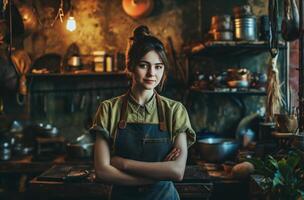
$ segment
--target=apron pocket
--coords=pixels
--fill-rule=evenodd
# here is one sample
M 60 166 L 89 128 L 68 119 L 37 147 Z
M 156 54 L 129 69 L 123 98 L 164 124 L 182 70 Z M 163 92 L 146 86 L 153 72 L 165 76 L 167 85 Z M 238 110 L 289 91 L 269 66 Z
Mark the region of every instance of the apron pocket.
M 151 144 L 164 143 L 168 143 L 170 142 L 169 138 L 144 138 L 143 140 L 143 144 Z
M 144 138 L 143 140 L 142 138 L 143 149 L 143 153 L 142 157 L 144 161 L 151 162 L 157 162 L 162 161 L 169 152 L 172 146 L 172 144 L 169 138 Z

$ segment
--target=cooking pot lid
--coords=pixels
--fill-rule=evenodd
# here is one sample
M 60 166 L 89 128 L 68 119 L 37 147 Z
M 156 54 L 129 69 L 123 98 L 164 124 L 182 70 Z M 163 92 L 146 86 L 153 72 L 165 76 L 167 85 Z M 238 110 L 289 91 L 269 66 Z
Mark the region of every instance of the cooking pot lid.
M 151 12 L 153 9 L 154 5 L 154 1 L 152 0 L 123 0 L 122 5 L 125 12 L 130 16 L 134 18 L 138 18 L 148 16 Z

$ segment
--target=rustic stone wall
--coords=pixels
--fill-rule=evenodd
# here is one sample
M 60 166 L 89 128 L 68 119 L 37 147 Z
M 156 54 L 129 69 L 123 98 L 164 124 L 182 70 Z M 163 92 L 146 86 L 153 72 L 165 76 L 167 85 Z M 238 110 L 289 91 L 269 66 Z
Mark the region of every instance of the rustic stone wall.
M 163 41 L 166 47 L 168 47 L 167 37 L 171 37 L 179 57 L 182 50 L 182 46 L 202 39 L 209 29 L 211 16 L 221 14 L 232 14 L 232 10 L 235 5 L 240 5 L 248 3 L 252 6 L 254 14 L 258 17 L 267 13 L 267 1 L 261 0 L 251 0 L 247 1 L 243 0 L 192 0 L 187 1 L 179 0 L 155 0 L 155 8 L 151 15 L 145 18 L 139 19 L 134 19 L 128 16 L 123 10 L 121 4 L 121 0 L 92 0 L 88 1 L 76 0 L 71 0 L 71 4 L 74 16 L 77 21 L 77 29 L 73 32 L 68 32 L 65 28 L 65 23 L 61 23 L 58 19 L 53 26 L 49 26 L 55 15 L 56 10 L 47 4 L 40 3 L 39 16 L 41 23 L 38 32 L 25 39 L 25 49 L 35 58 L 46 53 L 57 53 L 64 56 L 68 48 L 72 43 L 76 43 L 79 47 L 81 54 L 88 55 L 97 50 L 105 50 L 109 52 L 124 52 L 127 45 L 127 40 L 131 35 L 133 28 L 141 24 L 147 25 L 155 35 Z M 187 106 L 194 129 L 198 131 L 205 128 L 211 131 L 223 134 L 228 136 L 234 136 L 235 129 L 242 118 L 255 112 L 264 104 L 264 97 L 245 96 L 232 98 L 228 96 L 206 95 L 193 97 L 184 102 Z M 209 62 L 199 62 L 189 68 L 198 66 L 202 69 L 209 68 L 218 70 L 236 66 L 239 67 L 245 67 L 255 72 L 265 72 L 269 63 L 269 55 L 267 51 L 259 55 L 248 55 L 226 58 L 220 56 Z M 83 127 L 82 123 L 78 123 L 83 120 L 87 114 L 94 114 L 90 112 L 79 112 L 75 115 L 60 113 L 56 112 L 56 104 L 60 104 L 54 96 L 54 105 L 50 105 L 51 114 L 43 119 L 47 121 L 50 119 L 59 125 L 67 134 L 72 126 L 75 131 Z M 188 95 L 181 95 L 181 90 L 179 88 L 167 87 L 163 94 L 177 100 L 185 100 Z M 95 99 L 99 96 L 99 101 L 110 97 L 117 92 L 107 92 L 103 94 L 100 90 Z M 291 73 L 292 79 L 292 87 L 296 89 L 295 78 L 297 75 L 294 66 Z M 68 17 L 69 13 L 66 9 L 64 20 Z M 40 115 L 35 115 L 35 119 L 39 119 Z M 68 126 L 61 121 L 68 121 Z M 293 51 L 296 47 L 291 50 L 292 55 L 295 55 Z M 186 94 L 183 90 L 182 94 Z M 36 1 L 29 1 L 35 3 Z
M 127 15 L 123 10 L 121 0 L 92 0 L 88 1 L 76 0 L 71 0 L 71 7 L 75 18 L 77 22 L 77 28 L 75 32 L 70 32 L 65 29 L 65 22 L 71 11 L 65 11 L 64 24 L 57 20 L 52 28 L 50 24 L 53 14 L 46 19 L 41 16 L 49 10 L 50 6 L 40 4 L 40 21 L 46 23 L 40 25 L 38 32 L 46 36 L 46 45 L 43 50 L 47 53 L 54 52 L 63 55 L 70 44 L 75 43 L 79 46 L 82 54 L 89 54 L 97 50 L 115 51 L 124 52 L 127 45 L 127 40 L 131 35 L 133 30 L 137 25 L 144 24 L 148 26 L 154 34 L 167 44 L 167 37 L 172 37 L 175 46 L 178 52 L 181 50 L 181 46 L 187 41 L 199 38 L 197 31 L 198 23 L 198 13 L 197 8 L 198 0 L 188 1 L 155 1 L 155 6 L 154 10 L 149 17 L 138 19 L 134 19 Z M 29 52 L 32 52 L 32 37 L 28 37 L 26 47 Z M 57 11 L 54 5 L 53 12 Z

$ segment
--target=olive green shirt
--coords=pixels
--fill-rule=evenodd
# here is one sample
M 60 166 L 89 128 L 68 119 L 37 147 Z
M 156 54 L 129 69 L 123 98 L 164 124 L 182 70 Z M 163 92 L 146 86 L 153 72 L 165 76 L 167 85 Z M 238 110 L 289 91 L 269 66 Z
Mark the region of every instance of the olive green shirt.
M 188 114 L 186 109 L 182 103 L 178 102 L 162 96 L 160 96 L 162 107 L 163 105 L 165 116 L 165 121 L 168 130 L 171 135 L 171 140 L 174 141 L 175 137 L 180 133 L 187 133 L 187 143 L 188 147 L 192 145 L 195 141 L 196 136 L 194 131 L 191 126 Z M 115 135 L 117 131 L 120 118 L 122 103 L 123 96 L 119 96 L 114 98 L 101 102 L 95 117 L 93 125 L 91 129 L 97 131 L 102 134 L 103 137 L 108 140 L 115 138 Z M 157 104 L 156 95 L 153 96 L 145 105 L 141 105 L 137 103 L 135 99 L 130 95 L 131 98 L 129 98 L 126 111 L 127 123 L 141 123 L 158 124 L 159 122 L 157 108 Z

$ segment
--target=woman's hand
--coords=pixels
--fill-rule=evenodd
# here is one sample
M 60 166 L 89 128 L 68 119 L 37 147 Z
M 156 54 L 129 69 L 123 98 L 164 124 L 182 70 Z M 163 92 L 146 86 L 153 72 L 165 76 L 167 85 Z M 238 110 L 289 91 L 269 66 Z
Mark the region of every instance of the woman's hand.
M 179 157 L 180 153 L 180 149 L 175 147 L 171 150 L 171 151 L 166 157 L 164 160 L 165 161 L 171 161 L 175 160 Z
M 110 162 L 112 166 L 120 170 L 125 170 L 126 168 L 126 159 L 123 158 L 119 156 L 116 156 L 112 157 Z

